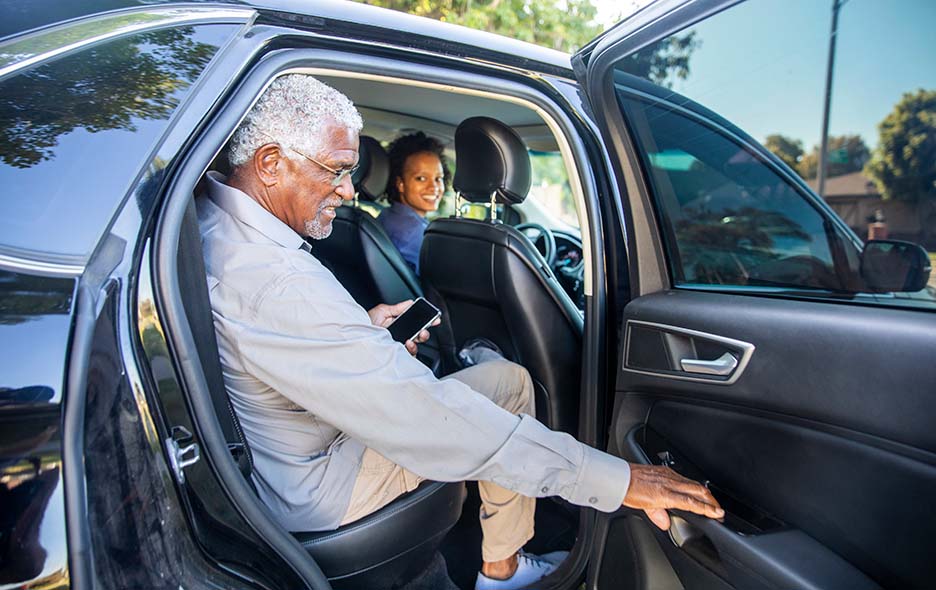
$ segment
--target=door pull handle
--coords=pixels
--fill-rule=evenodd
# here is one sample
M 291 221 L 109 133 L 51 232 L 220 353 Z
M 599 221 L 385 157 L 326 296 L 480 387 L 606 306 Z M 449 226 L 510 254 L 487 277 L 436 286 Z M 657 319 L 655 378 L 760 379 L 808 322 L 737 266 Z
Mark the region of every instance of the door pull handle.
M 686 359 L 681 359 L 680 362 L 683 371 L 690 373 L 719 376 L 728 376 L 735 370 L 738 365 L 738 360 L 731 353 L 727 352 L 720 357 L 714 360 Z

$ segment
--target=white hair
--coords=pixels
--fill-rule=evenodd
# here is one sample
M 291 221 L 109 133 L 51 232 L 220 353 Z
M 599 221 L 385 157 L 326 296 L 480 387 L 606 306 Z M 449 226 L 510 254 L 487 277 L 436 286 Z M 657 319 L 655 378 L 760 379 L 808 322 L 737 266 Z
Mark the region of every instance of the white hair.
M 292 148 L 314 157 L 324 148 L 322 134 L 323 124 L 330 119 L 342 126 L 359 133 L 363 126 L 362 118 L 352 102 L 343 94 L 309 75 L 301 74 L 289 74 L 277 78 L 267 89 L 245 118 L 232 137 L 230 146 L 229 159 L 231 166 L 236 168 L 252 158 L 256 149 L 268 143 L 275 142 L 286 148 Z M 293 159 L 301 159 L 301 156 L 285 148 L 284 154 Z

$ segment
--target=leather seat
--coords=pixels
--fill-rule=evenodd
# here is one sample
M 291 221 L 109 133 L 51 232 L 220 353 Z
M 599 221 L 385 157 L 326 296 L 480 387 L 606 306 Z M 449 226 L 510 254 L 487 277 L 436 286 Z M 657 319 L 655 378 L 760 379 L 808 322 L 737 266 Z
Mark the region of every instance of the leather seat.
M 454 526 L 460 517 L 466 492 L 464 483 L 424 482 L 420 487 L 365 518 L 332 531 L 293 533 L 316 561 L 335 589 L 395 589 L 405 584 L 427 567 L 446 532 Z M 253 465 L 250 449 L 224 386 L 215 333 L 211 322 L 212 318 L 194 202 L 189 205 L 183 221 L 177 260 L 185 313 L 195 339 L 196 353 L 205 375 L 217 419 L 232 455 L 244 477 L 250 482 Z
M 362 307 L 368 310 L 379 303 L 393 303 L 422 296 L 422 289 L 414 272 L 406 263 L 382 227 L 370 213 L 353 204 L 337 208 L 331 236 L 324 240 L 310 240 L 314 255 L 329 269 Z M 389 177 L 389 162 L 386 152 L 374 138 L 361 136 L 359 152 L 359 167 L 353 179 L 359 201 L 374 202 L 384 194 Z
M 443 311 L 443 324 L 438 331 L 444 371 L 458 369 L 457 351 L 467 342 L 479 336 L 496 343 L 508 358 L 526 367 L 534 381 L 538 417 L 552 428 L 575 434 L 577 430 L 580 382 L 583 318 L 556 278 L 546 262 L 527 237 L 509 225 L 485 220 L 449 218 L 435 220 L 427 228 L 420 256 L 420 269 L 426 296 Z M 511 128 L 492 118 L 475 117 L 465 120 L 455 132 L 457 167 L 453 185 L 462 197 L 473 202 L 484 203 L 517 204 L 525 200 L 531 184 L 531 163 L 524 142 Z

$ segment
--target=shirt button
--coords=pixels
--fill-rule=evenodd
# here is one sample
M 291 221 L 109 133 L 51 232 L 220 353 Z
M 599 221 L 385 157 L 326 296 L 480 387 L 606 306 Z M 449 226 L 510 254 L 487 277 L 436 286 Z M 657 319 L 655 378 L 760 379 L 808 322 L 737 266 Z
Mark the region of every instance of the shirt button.
M 591 504 L 596 504 L 598 500 L 598 498 L 593 496 L 588 499 L 588 502 Z
M 541 492 L 545 494 L 546 493 L 548 493 L 548 487 L 545 486 L 541 488 Z

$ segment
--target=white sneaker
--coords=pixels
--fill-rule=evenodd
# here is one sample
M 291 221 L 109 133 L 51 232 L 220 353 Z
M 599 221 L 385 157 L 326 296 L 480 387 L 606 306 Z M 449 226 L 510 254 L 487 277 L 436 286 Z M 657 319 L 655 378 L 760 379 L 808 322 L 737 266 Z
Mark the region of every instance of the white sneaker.
M 521 551 L 518 555 L 518 567 L 515 573 L 510 578 L 503 580 L 490 578 L 479 572 L 475 586 L 475 590 L 512 590 L 524 588 L 555 571 L 568 554 L 568 551 L 559 551 L 539 556 L 525 553 Z

